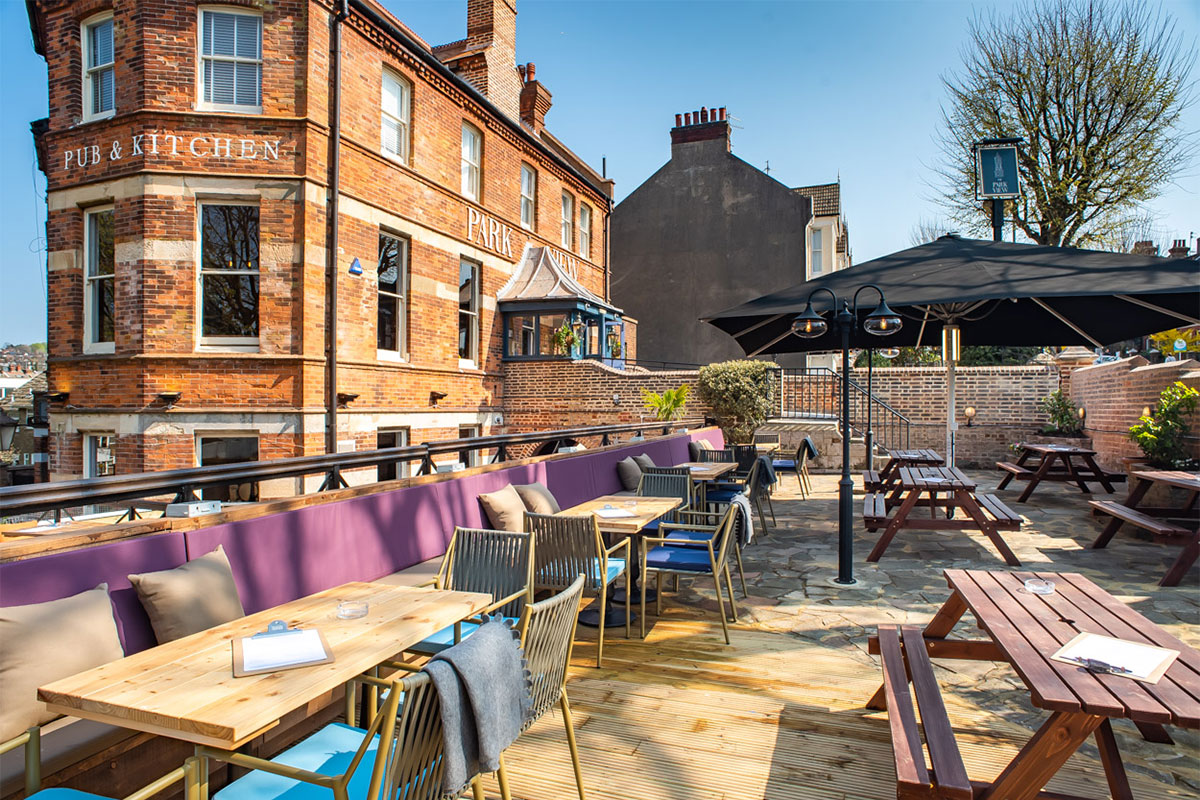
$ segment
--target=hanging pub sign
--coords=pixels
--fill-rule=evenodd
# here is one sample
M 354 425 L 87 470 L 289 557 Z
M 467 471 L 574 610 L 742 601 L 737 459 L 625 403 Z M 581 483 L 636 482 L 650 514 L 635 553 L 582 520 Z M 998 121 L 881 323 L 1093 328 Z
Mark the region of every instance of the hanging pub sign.
M 1017 165 L 1017 141 L 1009 140 L 996 142 L 985 141 L 975 145 L 977 199 L 1012 199 L 1020 196 L 1020 190 Z

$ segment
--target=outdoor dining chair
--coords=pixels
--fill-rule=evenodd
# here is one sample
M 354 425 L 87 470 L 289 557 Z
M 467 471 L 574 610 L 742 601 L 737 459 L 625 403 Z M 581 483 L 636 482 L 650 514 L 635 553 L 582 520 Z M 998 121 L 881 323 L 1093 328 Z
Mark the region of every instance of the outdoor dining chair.
M 534 539 L 534 586 L 538 589 L 562 590 L 569 588 L 580 574 L 585 575 L 585 589 L 598 594 L 600 602 L 598 635 L 597 668 L 602 665 L 606 613 L 609 601 L 610 587 L 619 577 L 625 576 L 626 638 L 630 636 L 630 597 L 633 591 L 629 581 L 631 546 L 629 537 L 622 537 L 620 542 L 608 548 L 604 543 L 594 515 L 545 515 L 526 512 L 524 525 Z
M 214 800 L 253 800 L 287 797 L 291 800 L 329 800 L 331 791 L 335 800 L 373 800 L 377 798 L 403 798 L 407 800 L 442 800 L 443 736 L 438 693 L 427 673 L 417 672 L 398 678 L 357 677 L 354 682 L 379 689 L 380 705 L 366 729 L 342 723 L 330 723 L 309 737 L 269 760 L 237 752 L 198 746 L 199 756 L 219 760 L 251 771 L 214 794 Z M 484 797 L 478 774 L 470 780 L 476 800 Z M 503 762 L 497 774 L 502 785 L 507 785 Z
M 562 714 L 580 800 L 586 800 L 571 711 L 566 689 L 566 681 L 578 617 L 579 601 L 584 589 L 584 575 L 580 574 L 567 589 L 547 599 L 527 605 L 527 611 L 522 633 L 522 645 L 532 679 L 533 703 L 526 730 L 557 704 Z
M 681 468 L 674 474 L 665 474 L 654 472 L 644 472 L 637 488 L 637 496 L 679 498 L 683 504 L 680 508 L 670 512 L 644 526 L 643 530 L 656 530 L 662 521 L 674 520 L 680 511 L 691 509 L 694 499 L 694 485 L 688 468 Z
M 706 492 L 705 501 L 711 507 L 716 506 L 715 510 L 720 511 L 722 506 L 732 501 L 734 496 L 741 493 L 745 493 L 757 511 L 761 527 L 764 532 L 769 530 L 762 501 L 766 486 L 761 463 L 756 458 L 747 476 L 743 479 L 720 483 Z
M 803 443 L 798 446 L 794 459 L 779 458 L 772 461 L 772 466 L 776 473 L 791 471 L 796 475 L 802 499 L 807 499 L 811 492 L 811 486 L 809 480 L 807 464 L 808 458 L 808 449 Z
M 729 463 L 735 461 L 734 453 L 732 449 L 718 449 L 708 450 L 702 449 L 697 452 L 699 462 L 708 463 Z
M 425 584 L 439 589 L 490 594 L 493 600 L 475 619 L 457 622 L 409 648 L 410 652 L 425 655 L 433 655 L 459 642 L 477 629 L 484 616 L 500 613 L 515 626 L 519 624 L 525 605 L 533 600 L 533 536 L 529 533 L 465 528 L 457 527 L 442 561 L 437 577 Z
M 730 644 L 727 619 L 722 597 L 722 578 L 730 604 L 732 622 L 736 622 L 737 612 L 728 563 L 728 555 L 732 540 L 735 536 L 735 520 L 739 512 L 737 504 L 729 503 L 716 526 L 700 526 L 665 523 L 659 528 L 664 533 L 674 530 L 693 532 L 696 538 L 672 539 L 665 537 L 645 537 L 642 555 L 641 634 L 645 639 L 646 590 L 651 574 L 655 574 L 658 585 L 658 596 L 656 600 L 656 614 L 661 614 L 662 575 L 709 575 L 713 576 L 722 628 L 726 644 Z

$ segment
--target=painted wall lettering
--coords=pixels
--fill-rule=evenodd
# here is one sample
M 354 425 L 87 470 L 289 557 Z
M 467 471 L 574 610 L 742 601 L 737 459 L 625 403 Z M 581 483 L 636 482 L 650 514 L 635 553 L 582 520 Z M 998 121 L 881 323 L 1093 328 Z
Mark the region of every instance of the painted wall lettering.
M 548 248 L 548 254 L 557 266 L 573 278 L 578 279 L 578 262 L 576 258 L 553 248 Z
M 492 250 L 502 255 L 513 257 L 512 235 L 514 229 L 473 208 L 467 207 L 467 238 L 472 242 Z
M 127 156 L 156 155 L 168 155 L 174 157 L 185 155 L 201 159 L 218 159 L 278 161 L 282 141 L 273 140 L 211 136 L 184 136 L 158 131 L 150 131 L 132 135 L 127 139 L 118 139 L 102 144 L 91 144 L 63 150 L 60 163 L 65 170 L 94 166 L 103 162 L 119 162 Z

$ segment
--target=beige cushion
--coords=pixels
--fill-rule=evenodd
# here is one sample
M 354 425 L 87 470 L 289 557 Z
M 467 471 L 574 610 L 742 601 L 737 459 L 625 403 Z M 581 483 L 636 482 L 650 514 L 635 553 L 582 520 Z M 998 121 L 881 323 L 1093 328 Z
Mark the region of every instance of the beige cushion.
M 561 509 L 557 501 L 545 485 L 539 482 L 526 485 L 518 485 L 514 487 L 529 512 L 540 514 L 549 514 L 558 513 Z
M 627 457 L 616 464 L 619 479 L 625 490 L 631 491 L 635 491 L 639 485 L 642 474 L 642 469 L 633 457 Z
M 714 449 L 711 443 L 708 440 L 702 439 L 697 441 L 697 443 L 701 449 L 708 450 L 710 451 Z
M 6 741 L 32 726 L 54 719 L 57 715 L 48 711 L 36 694 L 37 687 L 124 657 L 106 584 L 102 583 L 94 589 L 61 599 L 34 604 L 0 608 L 0 741 Z
M 633 457 L 633 460 L 638 464 L 642 471 L 655 467 L 655 463 L 648 454 L 641 454 Z
M 524 514 L 526 510 L 525 504 L 515 488 L 511 484 L 495 492 L 479 495 L 478 499 L 482 505 L 493 529 L 498 530 L 520 532 L 524 530 Z
M 221 545 L 215 550 L 174 569 L 128 576 L 150 620 L 158 642 L 166 643 L 245 616 L 228 559 Z

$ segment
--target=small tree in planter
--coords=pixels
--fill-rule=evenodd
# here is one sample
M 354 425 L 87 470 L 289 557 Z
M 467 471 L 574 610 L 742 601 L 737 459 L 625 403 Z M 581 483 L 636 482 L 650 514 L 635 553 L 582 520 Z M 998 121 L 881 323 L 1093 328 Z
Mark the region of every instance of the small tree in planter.
M 1157 410 L 1153 414 L 1141 416 L 1137 424 L 1130 428 L 1130 438 L 1137 443 L 1152 466 L 1173 469 L 1194 467 L 1196 462 L 1190 455 L 1187 440 L 1189 429 L 1185 416 L 1195 411 L 1200 400 L 1200 391 L 1177 381 L 1161 392 Z
M 1042 435 L 1072 437 L 1079 437 L 1083 435 L 1083 426 L 1084 422 L 1075 403 L 1063 394 L 1058 388 L 1040 402 L 1039 409 L 1049 417 L 1049 424 L 1040 431 Z
M 751 442 L 754 433 L 770 416 L 773 406 L 772 402 L 771 365 L 764 361 L 740 360 L 713 364 L 700 368 L 698 376 L 698 386 L 702 398 L 711 408 L 728 441 L 734 443 Z
M 666 389 L 661 395 L 642 388 L 642 396 L 645 407 L 653 411 L 656 419 L 666 421 L 673 420 L 681 416 L 689 393 L 690 388 L 686 383 L 674 389 Z

